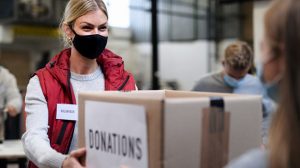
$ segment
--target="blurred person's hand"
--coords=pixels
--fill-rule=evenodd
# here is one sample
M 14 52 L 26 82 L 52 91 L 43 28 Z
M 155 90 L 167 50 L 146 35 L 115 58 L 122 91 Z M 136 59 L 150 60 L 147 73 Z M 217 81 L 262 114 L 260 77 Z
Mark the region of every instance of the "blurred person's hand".
M 5 109 L 4 108 L 4 112 L 7 112 L 11 117 L 15 117 L 18 113 L 15 107 L 10 105 L 7 105 Z
M 71 152 L 69 156 L 63 161 L 62 168 L 86 168 L 85 157 L 86 159 L 86 150 L 85 148 L 81 148 Z

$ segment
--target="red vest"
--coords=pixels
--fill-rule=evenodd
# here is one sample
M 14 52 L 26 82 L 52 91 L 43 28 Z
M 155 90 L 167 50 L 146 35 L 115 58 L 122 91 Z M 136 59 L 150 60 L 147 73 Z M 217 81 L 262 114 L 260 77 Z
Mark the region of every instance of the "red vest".
M 51 147 L 57 151 L 64 154 L 68 153 L 71 142 L 73 136 L 75 121 L 59 120 L 56 119 L 56 110 L 57 104 L 76 104 L 74 93 L 70 81 L 70 70 L 69 59 L 71 51 L 70 49 L 66 49 L 57 55 L 43 68 L 34 73 L 38 76 L 43 93 L 47 102 L 48 108 L 48 125 L 50 126 L 48 130 L 48 135 L 50 142 Z M 135 81 L 132 75 L 124 70 L 124 63 L 121 57 L 118 56 L 106 49 L 105 49 L 97 61 L 101 68 L 105 78 L 105 90 L 121 90 L 126 91 L 135 90 Z M 33 168 L 37 167 L 30 160 L 28 168 Z

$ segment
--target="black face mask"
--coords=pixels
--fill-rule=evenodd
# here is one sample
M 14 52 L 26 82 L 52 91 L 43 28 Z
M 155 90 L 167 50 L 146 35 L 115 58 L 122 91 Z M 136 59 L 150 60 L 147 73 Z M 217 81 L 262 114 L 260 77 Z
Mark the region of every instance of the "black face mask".
M 75 36 L 73 40 L 73 44 L 77 51 L 83 56 L 89 59 L 94 59 L 100 56 L 101 52 L 102 53 L 106 46 L 108 37 L 102 36 L 98 34 L 88 35 L 79 35 L 72 29 L 73 33 L 74 31 Z

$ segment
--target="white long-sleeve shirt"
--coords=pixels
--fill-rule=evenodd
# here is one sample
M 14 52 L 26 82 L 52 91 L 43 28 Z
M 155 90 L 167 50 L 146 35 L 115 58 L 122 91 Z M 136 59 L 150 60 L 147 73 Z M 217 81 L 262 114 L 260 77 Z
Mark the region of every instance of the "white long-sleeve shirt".
M 25 110 L 27 114 L 26 121 L 26 131 L 22 137 L 23 146 L 27 157 L 40 168 L 56 168 L 61 167 L 62 163 L 66 156 L 60 153 L 55 151 L 50 145 L 50 141 L 48 137 L 47 132 L 49 127 L 48 122 L 48 112 L 47 103 L 44 96 L 37 76 L 34 76 L 29 82 L 27 89 L 27 93 L 25 99 Z M 71 82 L 74 92 L 77 101 L 79 91 L 104 91 L 104 77 L 99 66 L 96 71 L 92 73 L 87 75 L 83 75 L 77 74 L 71 72 Z M 76 124 L 70 148 L 70 152 L 71 151 L 77 148 L 77 124 Z
M 8 105 L 15 107 L 18 113 L 20 113 L 22 106 L 22 98 L 18 88 L 15 76 L 12 74 L 5 68 L 1 66 L 0 67 L 0 109 L 2 109 L 6 107 Z

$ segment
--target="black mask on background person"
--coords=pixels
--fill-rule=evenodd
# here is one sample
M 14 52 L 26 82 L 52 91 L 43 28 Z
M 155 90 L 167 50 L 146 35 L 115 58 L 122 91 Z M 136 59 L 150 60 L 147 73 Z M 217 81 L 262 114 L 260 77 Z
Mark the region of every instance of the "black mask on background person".
M 88 35 L 78 35 L 72 28 L 70 29 L 74 32 L 75 36 L 73 40 L 73 44 L 77 51 L 83 56 L 89 59 L 94 59 L 98 57 L 102 53 L 106 46 L 108 37 L 102 36 L 98 34 Z

